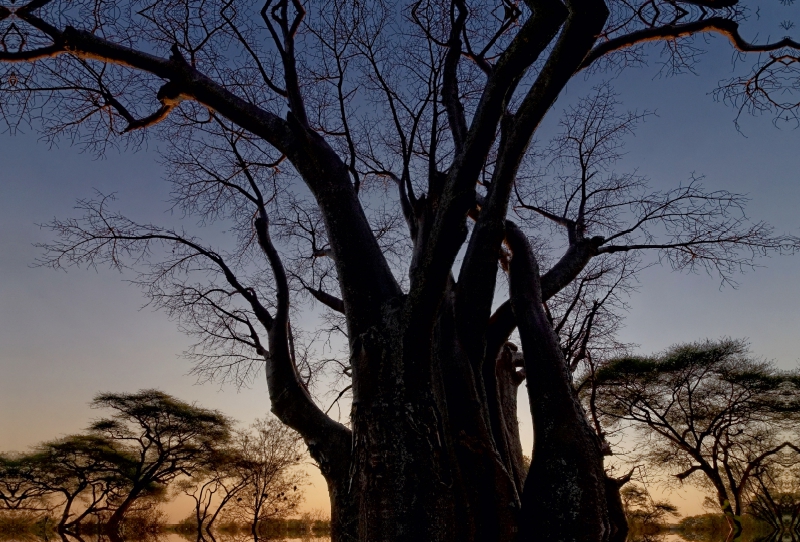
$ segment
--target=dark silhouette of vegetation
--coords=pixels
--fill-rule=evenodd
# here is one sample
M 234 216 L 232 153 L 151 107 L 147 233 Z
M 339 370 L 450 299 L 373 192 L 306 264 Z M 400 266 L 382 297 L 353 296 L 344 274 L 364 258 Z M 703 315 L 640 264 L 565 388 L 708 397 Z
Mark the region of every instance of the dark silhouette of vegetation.
M 738 30 L 748 13 L 738 0 L 524 0 L 360 2 L 130 0 L 125 2 L 32 0 L 0 9 L 3 40 L 0 109 L 11 129 L 30 121 L 49 138 L 65 137 L 97 153 L 111 145 L 140 144 L 147 133 L 164 138 L 175 207 L 205 223 L 222 219 L 237 233 L 235 245 L 219 249 L 185 231 L 136 222 L 113 211 L 106 196 L 79 203 L 86 216 L 51 223 L 59 238 L 48 247 L 45 265 L 137 267 L 139 283 L 155 306 L 166 310 L 198 342 L 190 352 L 202 377 L 243 382 L 265 368 L 273 413 L 301 436 L 328 483 L 335 540 L 462 541 L 560 540 L 597 542 L 625 536 L 618 481 L 606 479 L 604 434 L 586 418 L 572 386 L 572 370 L 613 343 L 615 292 L 622 292 L 648 251 L 678 269 L 708 268 L 726 280 L 760 255 L 792 248 L 797 241 L 743 215 L 743 195 L 705 190 L 696 179 L 668 191 L 652 192 L 638 175 L 612 173 L 621 140 L 643 116 L 617 113 L 612 92 L 603 88 L 566 113 L 563 135 L 542 161 L 530 144 L 548 111 L 574 76 L 643 63 L 650 44 L 664 44 L 668 73 L 693 70 L 701 35 L 720 35 L 752 63 L 752 75 L 725 82 L 718 96 L 742 109 L 794 116 L 797 104 L 775 98 L 796 82 L 800 44 L 790 38 L 761 43 L 747 42 Z M 304 301 L 325 307 L 323 335 L 339 337 L 347 346 L 326 363 L 306 347 L 315 333 L 297 327 Z M 525 380 L 536 436 L 530 469 L 524 469 L 512 395 Z M 313 383 L 320 370 L 337 371 L 335 401 L 350 393 L 349 423 L 343 424 L 315 399 Z M 132 500 L 178 475 L 161 464 L 152 476 L 128 472 Z M 507 342 L 516 328 L 522 348 L 515 359 Z
M 304 484 L 305 474 L 295 468 L 302 460 L 301 444 L 296 434 L 275 419 L 266 418 L 255 422 L 247 429 L 236 431 L 229 445 L 212 455 L 202 469 L 189 478 L 181 480 L 177 485 L 177 489 L 195 500 L 194 517 L 191 522 L 197 529 L 198 538 L 210 533 L 213 526 L 219 518 L 226 523 L 247 525 L 254 536 L 259 534 L 259 525 L 272 520 L 283 519 L 296 512 L 303 493 L 300 487 Z
M 718 542 L 725 539 L 730 530 L 729 523 L 724 514 L 707 513 L 695 516 L 691 516 L 684 518 L 675 526 L 674 530 L 683 539 L 692 542 Z M 741 518 L 743 530 L 738 540 L 742 542 L 782 542 L 784 533 L 773 530 L 768 523 L 762 522 L 750 515 L 746 515 Z M 790 540 L 794 539 L 790 536 Z
M 793 445 L 785 448 L 776 456 L 774 461 L 764 465 L 755 472 L 756 488 L 748 495 L 747 511 L 753 516 L 771 526 L 775 532 L 788 534 L 800 537 L 800 458 L 796 439 Z
M 113 442 L 117 457 L 113 467 L 117 475 L 128 482 L 124 489 L 113 494 L 114 509 L 107 522 L 108 529 L 115 531 L 128 510 L 139 498 L 164 492 L 168 484 L 180 476 L 190 476 L 202 467 L 217 446 L 223 446 L 230 438 L 231 422 L 220 413 L 185 403 L 157 390 L 145 390 L 132 394 L 99 394 L 92 403 L 92 407 L 107 409 L 113 412 L 111 417 L 98 419 L 90 425 L 90 432 Z
M 231 420 L 218 412 L 184 402 L 158 390 L 143 390 L 136 393 L 98 395 L 92 403 L 93 407 L 112 411 L 111 415 L 93 421 L 87 434 L 69 436 L 41 444 L 26 454 L 7 454 L 0 457 L 1 519 L 22 529 L 43 523 L 59 533 L 77 534 L 82 532 L 131 537 L 157 532 L 163 527 L 164 517 L 158 506 L 172 494 L 182 492 L 194 498 L 196 503 L 196 533 L 199 538 L 208 533 L 225 508 L 241 510 L 239 515 L 231 511 L 226 520 L 243 518 L 249 529 L 256 534 L 259 523 L 269 519 L 284 518 L 295 510 L 301 499 L 303 475 L 295 469 L 303 460 L 296 434 L 273 419 L 259 420 L 250 429 L 234 431 Z M 253 501 L 258 502 L 258 508 L 252 511 Z
M 38 485 L 31 483 L 35 470 L 35 463 L 26 456 L 14 453 L 2 453 L 0 457 L 0 510 L 16 512 L 37 512 L 50 510 L 44 497 L 48 494 L 47 490 Z
M 275 419 L 258 420 L 246 431 L 239 431 L 236 436 L 236 445 L 242 456 L 249 466 L 249 483 L 242 497 L 237 499 L 228 512 L 228 516 L 250 525 L 251 533 L 257 535 L 259 524 L 274 519 L 281 519 L 295 512 L 303 493 L 297 488 L 304 483 L 304 474 L 291 468 L 301 460 L 301 442 L 292 431 Z
M 52 498 L 54 495 L 62 501 L 58 505 L 61 511 L 56 528 L 61 532 L 74 528 L 91 515 L 107 511 L 110 498 L 127 487 L 127 480 L 119 474 L 116 467 L 120 461 L 119 452 L 114 443 L 102 437 L 94 435 L 74 435 L 39 445 L 32 454 L 23 457 L 23 461 L 28 462 L 32 467 L 28 474 L 27 482 Z
M 627 520 L 630 526 L 631 535 L 651 534 L 662 530 L 668 520 L 678 516 L 677 508 L 669 502 L 660 500 L 654 500 L 645 487 L 639 484 L 626 484 L 621 490 L 621 496 Z
M 189 478 L 180 480 L 176 485 L 177 490 L 193 499 L 195 503 L 194 513 L 189 522 L 196 531 L 199 540 L 203 537 L 204 533 L 209 534 L 220 514 L 230 502 L 245 490 L 252 475 L 250 467 L 233 447 L 229 447 L 210 456 L 201 469 L 197 471 Z
M 742 341 L 724 340 L 675 346 L 661 354 L 650 357 L 625 357 L 612 360 L 592 375 L 591 382 L 585 383 L 584 394 L 593 393 L 595 410 L 607 424 L 628 424 L 641 435 L 636 444 L 650 465 L 667 471 L 679 481 L 692 481 L 713 491 L 718 505 L 729 523 L 732 538 L 741 535 L 741 516 L 745 513 L 748 500 L 764 491 L 763 478 L 783 461 L 796 465 L 798 460 L 783 452 L 796 451 L 797 434 L 797 414 L 800 410 L 800 393 L 793 378 L 779 371 L 770 363 L 752 358 Z

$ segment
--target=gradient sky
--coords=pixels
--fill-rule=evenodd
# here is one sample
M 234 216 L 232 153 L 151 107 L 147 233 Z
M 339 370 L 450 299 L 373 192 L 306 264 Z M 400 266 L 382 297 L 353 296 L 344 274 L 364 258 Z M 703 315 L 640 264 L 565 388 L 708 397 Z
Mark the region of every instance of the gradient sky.
M 94 189 L 118 194 L 117 208 L 136 221 L 168 224 L 178 219 L 167 214 L 167 184 L 157 160 L 157 140 L 138 153 L 109 152 L 102 160 L 80 153 L 65 142 L 57 149 L 38 141 L 34 129 L 24 134 L 0 135 L 0 450 L 21 450 L 43 440 L 82 430 L 96 414 L 86 405 L 98 391 L 132 391 L 155 386 L 186 400 L 219 409 L 246 424 L 269 411 L 265 382 L 259 380 L 249 389 L 195 384 L 188 362 L 178 357 L 189 342 L 164 315 L 142 307 L 145 299 L 118 273 L 104 269 L 61 272 L 31 266 L 41 252 L 32 244 L 49 241 L 50 233 L 36 225 L 54 219 L 75 216 L 74 199 L 92 196 Z M 747 210 L 752 218 L 768 220 L 781 233 L 800 234 L 798 166 L 800 162 L 800 132 L 787 126 L 774 126 L 770 117 L 743 119 L 744 136 L 734 129 L 732 108 L 714 101 L 710 93 L 718 81 L 731 76 L 731 50 L 722 39 L 711 39 L 696 74 L 662 79 L 654 62 L 650 68 L 630 70 L 611 82 L 628 109 L 656 109 L 657 115 L 646 122 L 628 142 L 628 155 L 618 169 L 633 170 L 650 177 L 655 188 L 668 189 L 696 174 L 704 175 L 706 188 L 748 193 L 753 200 Z M 639 344 L 645 353 L 659 350 L 673 343 L 726 336 L 749 339 L 754 352 L 790 369 L 800 361 L 800 259 L 800 255 L 761 259 L 762 268 L 738 277 L 739 288 L 721 287 L 717 277 L 674 273 L 659 267 L 642 273 L 639 293 L 634 293 L 622 340 Z M 776 33 L 777 21 L 794 18 L 800 25 L 799 6 L 782 7 L 777 0 L 762 0 L 760 13 L 747 28 L 748 35 Z M 569 86 L 542 127 L 541 134 L 551 133 L 561 110 L 602 79 L 578 79 Z M 321 477 L 315 473 L 306 508 L 327 508 L 327 498 Z M 697 493 L 685 492 L 672 497 L 683 513 L 699 513 Z M 525 449 L 531 446 L 530 417 L 523 408 Z M 221 224 L 210 232 L 224 236 Z

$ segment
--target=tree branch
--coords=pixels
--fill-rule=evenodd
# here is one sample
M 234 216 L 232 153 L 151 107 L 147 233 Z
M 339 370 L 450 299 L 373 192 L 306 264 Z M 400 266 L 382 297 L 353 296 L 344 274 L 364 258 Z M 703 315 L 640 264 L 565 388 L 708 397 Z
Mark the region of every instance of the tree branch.
M 448 43 L 448 50 L 444 60 L 442 90 L 442 101 L 447 112 L 450 130 L 452 134 L 456 155 L 462 152 L 467 133 L 467 124 L 463 105 L 460 101 L 458 79 L 458 64 L 461 57 L 462 49 L 461 35 L 464 29 L 468 12 L 466 5 L 463 0 L 452 0 L 450 8 L 451 28 Z
M 800 50 L 800 43 L 786 37 L 776 42 L 758 45 L 751 43 L 743 39 L 739 33 L 738 25 L 735 21 L 721 17 L 712 17 L 712 18 L 679 25 L 672 25 L 654 28 L 647 28 L 608 40 L 596 46 L 584 60 L 580 67 L 581 71 L 600 58 L 612 52 L 624 49 L 642 43 L 665 40 L 672 40 L 700 33 L 715 32 L 727 37 L 735 48 L 741 52 L 769 52 L 784 48 L 791 48 Z

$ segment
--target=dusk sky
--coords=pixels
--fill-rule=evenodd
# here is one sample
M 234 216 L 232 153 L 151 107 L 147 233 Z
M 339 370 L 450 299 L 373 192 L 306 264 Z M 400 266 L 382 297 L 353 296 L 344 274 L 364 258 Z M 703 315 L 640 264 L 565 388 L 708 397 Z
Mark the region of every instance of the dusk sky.
M 197 385 L 181 353 L 190 342 L 165 315 L 141 306 L 146 302 L 138 289 L 124 281 L 129 277 L 107 269 L 58 271 L 33 266 L 42 252 L 33 245 L 53 239 L 50 232 L 37 226 L 55 218 L 76 216 L 75 199 L 91 197 L 94 190 L 117 194 L 117 208 L 138 222 L 175 224 L 180 217 L 170 215 L 166 201 L 169 189 L 158 161 L 158 140 L 152 140 L 139 152 L 110 151 L 100 159 L 80 152 L 66 141 L 53 148 L 38 140 L 35 128 L 25 128 L 24 133 L 0 135 L 0 409 L 0 450 L 22 450 L 43 440 L 84 429 L 97 414 L 86 405 L 98 391 L 130 392 L 154 386 L 185 400 L 222 411 L 246 424 L 270 411 L 263 377 L 246 390 L 212 384 Z M 771 116 L 741 118 L 742 134 L 734 128 L 735 109 L 714 101 L 710 91 L 732 73 L 732 51 L 724 39 L 712 38 L 694 76 L 659 77 L 656 50 L 650 68 L 632 69 L 610 81 L 626 109 L 651 109 L 657 112 L 628 140 L 627 155 L 618 168 L 650 177 L 653 188 L 668 189 L 688 180 L 691 174 L 704 175 L 705 187 L 749 194 L 752 201 L 746 210 L 752 219 L 769 221 L 779 233 L 800 235 L 800 178 L 800 131 L 790 124 L 774 123 Z M 800 363 L 800 254 L 760 259 L 761 268 L 736 277 L 739 287 L 721 286 L 717 276 L 671 272 L 667 267 L 653 267 L 642 273 L 639 291 L 633 294 L 621 340 L 639 344 L 642 352 L 655 352 L 675 343 L 727 336 L 749 339 L 753 352 L 791 370 Z M 763 0 L 758 17 L 744 35 L 779 35 L 777 21 L 794 19 L 800 25 L 800 3 L 785 8 L 776 0 Z M 551 134 L 563 108 L 609 75 L 602 75 L 586 80 L 578 76 L 554 107 L 539 134 Z M 306 508 L 327 508 L 323 479 L 317 475 Z M 521 399 L 524 447 L 531 448 L 531 432 L 526 400 Z M 697 513 L 697 498 L 674 496 L 683 513 Z M 222 241 L 226 226 L 218 223 L 207 230 Z

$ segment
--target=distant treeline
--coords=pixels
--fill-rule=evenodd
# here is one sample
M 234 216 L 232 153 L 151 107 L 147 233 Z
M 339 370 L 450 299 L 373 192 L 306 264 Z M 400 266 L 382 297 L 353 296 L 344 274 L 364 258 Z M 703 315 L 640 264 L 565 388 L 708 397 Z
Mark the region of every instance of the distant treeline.
M 653 499 L 648 490 L 650 479 L 677 486 L 691 483 L 706 493 L 707 510 L 722 513 L 733 538 L 754 518 L 775 532 L 800 534 L 800 371 L 781 371 L 772 363 L 753 357 L 744 342 L 726 339 L 678 345 L 652 356 L 624 356 L 613 358 L 576 377 L 575 390 L 607 451 L 616 461 L 605 470 L 610 495 L 618 495 L 619 524 L 629 524 L 632 531 L 658 530 L 678 516 L 673 504 Z M 236 430 L 231 420 L 220 413 L 189 404 L 153 389 L 130 394 L 100 394 L 91 405 L 111 413 L 94 421 L 85 432 L 42 443 L 26 453 L 0 454 L 0 514 L 20 516 L 28 514 L 52 517 L 60 532 L 78 532 L 91 524 L 113 533 L 145 531 L 164 521 L 158 514 L 158 504 L 179 494 L 194 500 L 194 510 L 183 526 L 200 536 L 223 524 L 244 526 L 256 535 L 270 521 L 297 516 L 305 474 L 298 468 L 303 456 L 298 437 L 275 419 L 264 419 L 243 430 Z
M 218 522 L 241 526 L 253 532 L 295 514 L 302 497 L 302 487 L 306 475 L 299 467 L 303 459 L 300 441 L 292 431 L 273 419 L 258 420 L 247 429 L 235 429 L 233 421 L 221 413 L 181 401 L 157 390 L 145 390 L 129 394 L 99 394 L 91 406 L 111 413 L 95 420 L 85 432 L 42 443 L 25 453 L 0 453 L 0 531 L 51 529 L 61 532 L 109 532 L 129 536 L 160 530 L 166 519 L 159 508 L 160 504 L 180 494 L 194 500 L 194 510 L 181 528 L 191 525 L 195 533 L 209 531 Z

